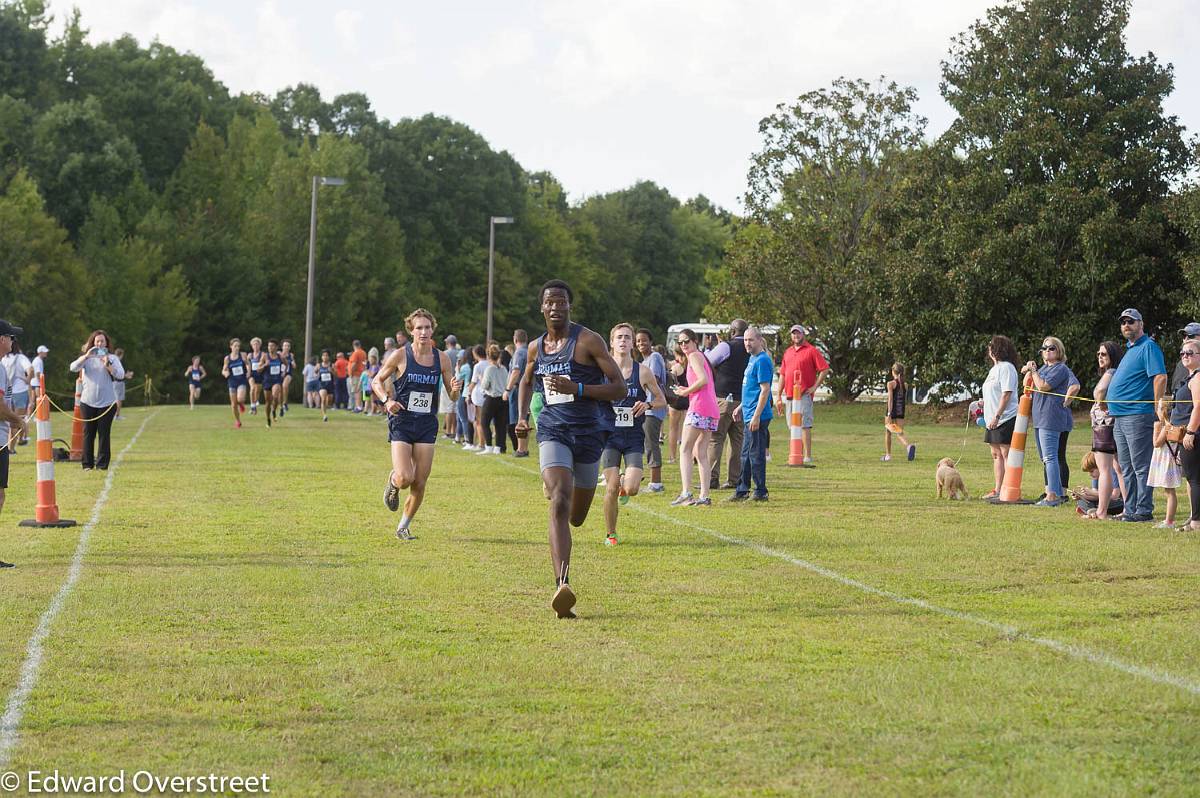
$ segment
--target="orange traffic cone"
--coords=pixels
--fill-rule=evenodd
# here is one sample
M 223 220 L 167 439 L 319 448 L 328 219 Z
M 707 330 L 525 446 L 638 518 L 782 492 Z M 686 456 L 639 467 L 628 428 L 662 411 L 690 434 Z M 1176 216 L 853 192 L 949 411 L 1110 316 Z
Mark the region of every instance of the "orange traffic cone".
M 788 466 L 798 467 L 803 465 L 804 455 L 804 447 L 802 421 L 801 402 L 803 394 L 799 380 L 794 381 L 793 392 L 793 397 L 789 403 L 789 425 L 790 437 Z
M 44 387 L 38 391 L 36 410 L 36 444 L 37 476 L 35 518 L 21 521 L 19 525 L 29 527 L 68 527 L 76 525 L 76 521 L 60 518 L 56 499 L 49 398 L 45 393 Z
M 1007 459 L 1004 479 L 999 496 L 991 501 L 992 503 L 1017 504 L 1029 504 L 1030 502 L 1021 498 L 1021 488 L 1027 436 L 1031 424 L 1032 408 L 1032 374 L 1028 374 L 1026 378 L 1018 407 L 1014 431 Z
M 76 381 L 75 390 L 70 455 L 70 462 L 82 462 L 82 454 L 84 430 L 84 420 L 82 416 L 81 405 L 82 377 Z

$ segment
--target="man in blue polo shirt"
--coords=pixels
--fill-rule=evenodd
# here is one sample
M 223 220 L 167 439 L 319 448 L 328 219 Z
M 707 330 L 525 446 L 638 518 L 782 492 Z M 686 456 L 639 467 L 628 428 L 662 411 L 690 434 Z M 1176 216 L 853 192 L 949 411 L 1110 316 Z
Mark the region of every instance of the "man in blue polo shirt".
M 1127 342 L 1127 350 L 1114 375 L 1106 395 L 1109 413 L 1114 419 L 1114 436 L 1117 448 L 1117 458 L 1126 490 L 1123 520 L 1139 522 L 1151 521 L 1153 509 L 1152 488 L 1146 486 L 1153 447 L 1153 430 L 1156 408 L 1163 397 L 1167 382 L 1167 376 L 1163 353 L 1159 345 L 1145 335 L 1142 315 L 1137 309 L 1127 308 L 1119 316 L 1121 331 Z
M 755 482 L 754 501 L 764 501 L 768 499 L 765 456 L 769 439 L 769 423 L 773 416 L 771 397 L 771 389 L 774 371 L 773 363 L 765 348 L 765 343 L 758 328 L 750 325 L 744 332 L 744 347 L 749 355 L 743 378 L 740 411 L 744 426 L 744 434 L 741 450 L 741 470 L 735 492 L 727 501 L 743 501 L 750 498 L 751 478 Z

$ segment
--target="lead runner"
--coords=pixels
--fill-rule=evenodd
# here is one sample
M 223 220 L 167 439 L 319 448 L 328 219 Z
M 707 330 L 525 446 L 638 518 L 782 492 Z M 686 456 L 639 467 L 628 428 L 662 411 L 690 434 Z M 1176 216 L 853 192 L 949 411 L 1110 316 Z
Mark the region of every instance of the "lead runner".
M 606 441 L 608 425 L 598 403 L 623 400 L 627 393 L 626 381 L 599 334 L 569 319 L 573 294 L 566 282 L 552 279 L 542 287 L 539 298 L 547 332 L 529 345 L 529 360 L 519 387 L 518 433 L 528 430 L 528 417 L 532 393 L 544 394 L 544 407 L 538 418 L 537 433 L 542 478 L 549 503 L 549 542 L 556 583 L 551 605 L 559 618 L 574 618 L 575 595 L 568 582 L 572 539 L 569 524 L 579 528 L 585 521 L 596 490 L 600 457 Z
M 451 398 L 456 400 L 463 385 L 454 374 L 448 355 L 432 346 L 436 320 L 428 310 L 417 308 L 404 319 L 413 342 L 390 353 L 371 383 L 373 394 L 383 402 L 388 418 L 392 465 L 384 495 L 385 505 L 394 512 L 399 508 L 399 493 L 406 488 L 410 489 L 396 533 L 401 542 L 415 539 L 408 527 L 422 502 L 433 459 L 438 427 L 437 402 L 440 384 L 448 385 Z M 394 389 L 393 395 L 389 396 L 389 387 Z

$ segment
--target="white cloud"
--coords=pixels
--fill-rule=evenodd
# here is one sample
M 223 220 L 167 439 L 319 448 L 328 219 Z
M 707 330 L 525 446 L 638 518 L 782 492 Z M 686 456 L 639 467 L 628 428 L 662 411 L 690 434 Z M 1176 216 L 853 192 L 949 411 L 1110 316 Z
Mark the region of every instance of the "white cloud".
M 334 28 L 343 49 L 352 53 L 356 53 L 358 49 L 358 31 L 363 19 L 362 11 L 346 9 L 341 9 L 334 14 Z
M 532 60 L 535 54 L 535 45 L 533 35 L 527 30 L 510 28 L 489 33 L 482 44 L 461 49 L 456 57 L 455 62 L 460 75 L 468 81 L 477 81 L 502 71 L 526 64 Z

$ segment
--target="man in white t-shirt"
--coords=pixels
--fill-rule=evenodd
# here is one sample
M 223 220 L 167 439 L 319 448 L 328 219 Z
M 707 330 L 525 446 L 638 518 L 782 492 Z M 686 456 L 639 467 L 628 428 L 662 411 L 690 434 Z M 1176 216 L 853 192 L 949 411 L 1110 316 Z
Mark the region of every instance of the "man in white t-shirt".
M 32 388 L 36 390 L 41 387 L 45 371 L 45 357 L 49 353 L 49 349 L 44 345 L 40 345 L 36 351 L 36 355 L 32 361 L 33 371 L 33 377 L 31 383 Z

